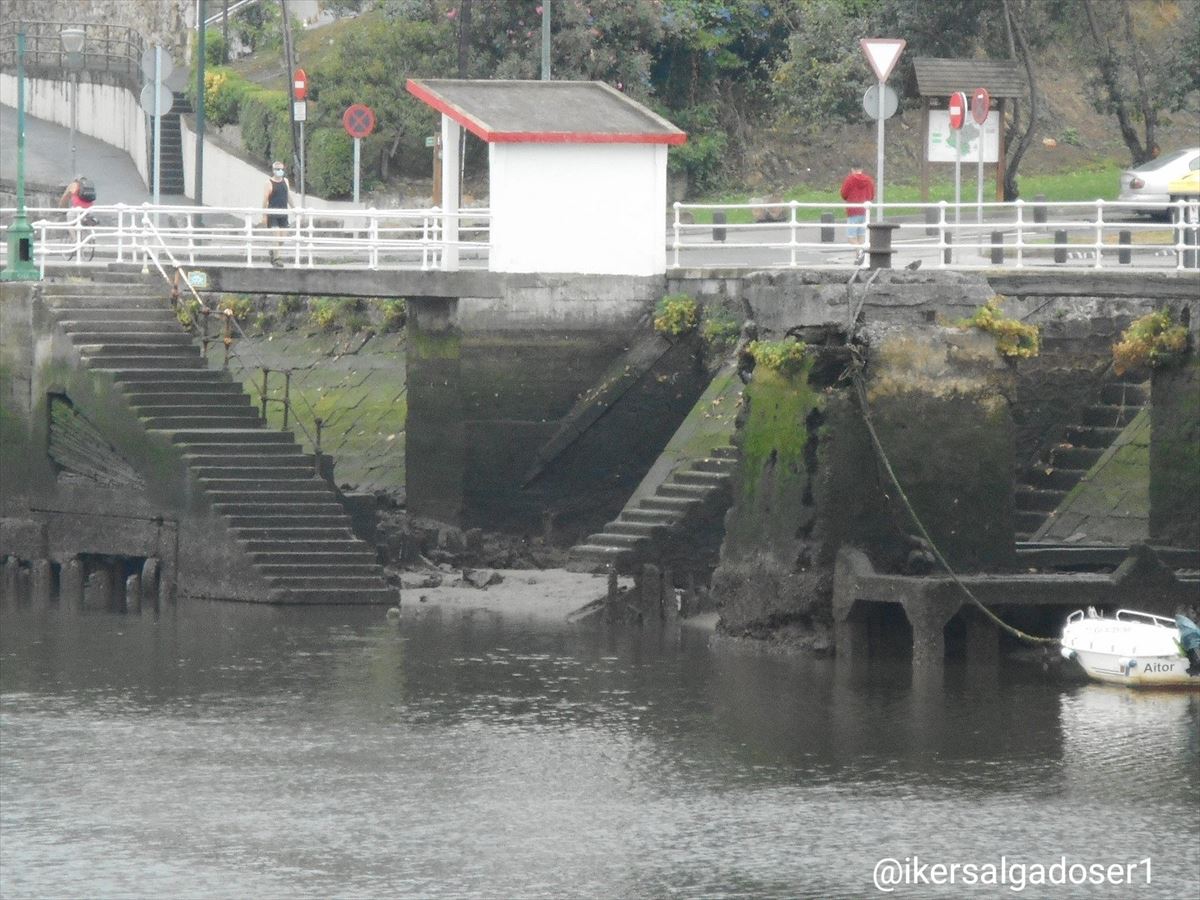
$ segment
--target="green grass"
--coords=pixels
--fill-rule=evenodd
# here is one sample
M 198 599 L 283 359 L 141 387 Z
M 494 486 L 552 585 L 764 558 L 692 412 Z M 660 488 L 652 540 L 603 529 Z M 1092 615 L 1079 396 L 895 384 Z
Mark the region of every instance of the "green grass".
M 1119 175 L 1124 166 L 1109 160 L 1075 172 L 1021 176 L 1019 182 L 1022 198 L 1030 202 L 1038 194 L 1044 194 L 1048 201 L 1057 202 L 1115 200 L 1118 192 Z M 844 203 L 835 190 L 820 190 L 805 186 L 796 186 L 785 191 L 781 198 L 786 201 L 835 205 L 839 217 Z M 916 184 L 888 182 L 885 186 L 886 203 L 920 202 L 920 187 Z M 929 202 L 954 201 L 953 175 L 946 179 L 930 182 Z M 964 202 L 972 202 L 976 196 L 975 165 L 963 165 L 961 195 Z M 749 202 L 750 194 L 738 193 L 710 197 L 694 201 L 703 204 L 743 204 Z M 752 221 L 751 210 L 727 210 L 726 215 L 729 224 L 744 224 Z M 821 209 L 798 208 L 795 215 L 798 221 L 819 221 Z M 995 198 L 995 179 L 986 177 L 985 166 L 984 199 L 988 203 Z M 692 213 L 697 224 L 711 224 L 712 211 L 697 210 Z M 898 209 L 900 213 L 918 213 L 917 209 Z

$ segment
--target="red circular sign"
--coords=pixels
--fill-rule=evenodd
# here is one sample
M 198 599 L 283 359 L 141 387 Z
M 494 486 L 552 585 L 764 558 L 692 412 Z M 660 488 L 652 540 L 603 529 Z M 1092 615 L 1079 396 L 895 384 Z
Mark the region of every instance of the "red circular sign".
M 345 130 L 353 138 L 363 139 L 372 132 L 375 126 L 375 115 L 372 109 L 366 105 L 356 103 L 348 107 L 343 114 L 342 123 Z
M 965 119 L 967 107 L 967 99 L 965 93 L 958 91 L 951 95 L 948 102 L 949 118 L 949 125 L 951 129 L 958 130 L 962 128 Z
M 975 90 L 972 97 L 971 104 L 971 112 L 973 120 L 978 124 L 983 125 L 988 116 L 990 108 L 990 95 L 986 88 L 981 87 Z
M 296 101 L 301 101 L 306 99 L 307 87 L 307 76 L 303 69 L 297 68 L 294 73 L 293 78 L 293 96 Z

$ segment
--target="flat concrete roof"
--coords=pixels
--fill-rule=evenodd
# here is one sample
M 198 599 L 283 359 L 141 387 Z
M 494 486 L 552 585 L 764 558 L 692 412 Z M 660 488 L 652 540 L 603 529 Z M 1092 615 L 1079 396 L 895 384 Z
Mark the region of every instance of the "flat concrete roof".
M 489 143 L 656 143 L 677 145 L 686 142 L 686 133 L 642 105 L 602 82 L 409 79 L 406 86 L 410 93 Z

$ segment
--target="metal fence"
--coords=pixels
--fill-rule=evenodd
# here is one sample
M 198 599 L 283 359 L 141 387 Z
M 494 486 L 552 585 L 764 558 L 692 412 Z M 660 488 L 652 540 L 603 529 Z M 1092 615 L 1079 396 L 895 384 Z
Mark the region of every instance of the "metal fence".
M 15 71 L 17 63 L 17 34 L 22 31 L 26 34 L 24 64 L 28 71 L 49 71 L 82 70 L 88 72 L 104 71 L 140 79 L 140 60 L 146 45 L 142 37 L 134 28 L 109 24 L 32 21 L 26 22 L 0 21 L 0 69 Z M 85 46 L 77 59 L 71 58 L 63 46 L 62 33 L 64 28 L 83 29 Z
M 289 210 L 287 227 L 265 227 L 265 216 L 281 212 L 255 207 L 130 206 L 94 206 L 86 211 L 27 207 L 26 215 L 34 233 L 34 261 L 42 273 L 59 268 L 144 261 L 149 250 L 164 246 L 182 266 L 215 265 L 363 268 L 372 269 L 440 269 L 448 253 L 467 268 L 487 265 L 490 213 L 485 209 L 470 209 L 447 215 L 439 209 L 364 210 L 338 214 L 325 210 Z M 444 230 L 447 218 L 458 220 L 458 240 L 447 241 Z M 4 231 L 14 215 L 14 209 L 0 209 Z
M 1083 265 L 1099 268 L 1136 266 L 1180 269 L 1195 268 L 1200 216 L 1200 200 L 1173 200 L 1157 220 L 1139 215 L 1145 204 L 1106 201 L 1042 203 L 1021 200 L 1005 203 L 866 203 L 867 237 L 862 248 L 850 242 L 843 204 L 787 202 L 748 204 L 676 204 L 668 238 L 670 267 L 788 267 L 823 265 L 840 266 L 869 264 L 872 253 L 894 265 L 972 268 Z M 858 260 L 860 248 L 867 258 Z M 886 223 L 883 229 L 869 227 Z
M 675 204 L 665 237 L 669 268 L 849 267 L 871 265 L 973 269 L 998 267 L 1073 267 L 1179 270 L 1196 268 L 1200 233 L 1200 201 L 1173 202 L 1169 219 L 1154 220 L 1135 215 L 1134 205 L 1100 201 L 1088 203 L 988 203 L 955 208 L 952 203 L 867 205 L 867 239 L 861 247 L 850 243 L 841 204 Z M 265 214 L 278 212 L 255 207 L 129 206 L 92 207 L 93 225 L 74 211 L 41 208 L 26 210 L 35 234 L 34 260 L 42 271 L 68 266 L 137 261 L 145 256 L 146 221 L 153 223 L 166 246 L 183 265 L 330 267 L 388 269 L 487 268 L 490 250 L 490 210 L 468 209 L 448 214 L 437 208 L 351 211 L 290 210 L 287 227 L 265 228 Z M 447 240 L 446 222 L 457 220 L 458 239 Z M 12 218 L 13 209 L 0 209 L 0 228 Z

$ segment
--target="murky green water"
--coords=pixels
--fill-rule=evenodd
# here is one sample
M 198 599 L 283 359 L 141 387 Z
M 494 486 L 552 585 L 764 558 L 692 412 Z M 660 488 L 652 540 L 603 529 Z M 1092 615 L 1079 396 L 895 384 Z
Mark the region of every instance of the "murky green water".
M 0 641 L 0 896 L 15 897 L 383 897 L 870 897 L 879 858 L 910 859 L 911 878 L 937 876 L 920 864 L 993 866 L 1038 865 L 1134 863 L 1133 885 L 899 885 L 894 896 L 1193 897 L 1200 895 L 1200 697 L 1049 683 L 1036 669 L 1006 668 L 997 682 L 952 670 L 938 690 L 914 690 L 904 663 L 840 673 L 833 662 L 764 657 L 712 646 L 704 633 L 659 634 L 506 621 L 482 614 L 407 612 L 399 628 L 387 625 L 378 609 L 280 610 L 229 605 L 194 605 L 160 621 L 96 613 L 72 621 L 6 609 Z

